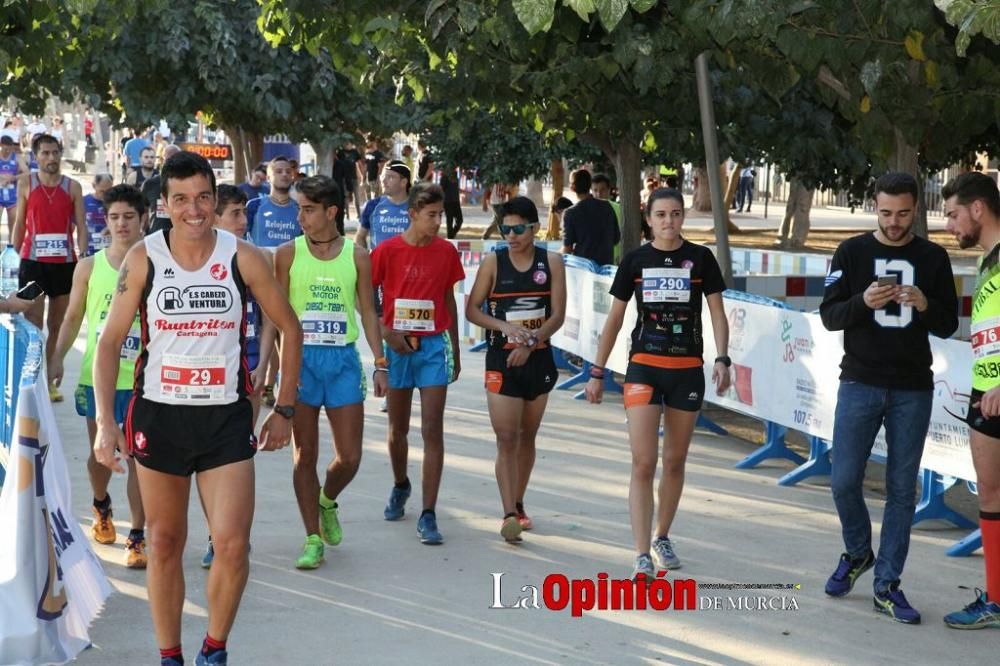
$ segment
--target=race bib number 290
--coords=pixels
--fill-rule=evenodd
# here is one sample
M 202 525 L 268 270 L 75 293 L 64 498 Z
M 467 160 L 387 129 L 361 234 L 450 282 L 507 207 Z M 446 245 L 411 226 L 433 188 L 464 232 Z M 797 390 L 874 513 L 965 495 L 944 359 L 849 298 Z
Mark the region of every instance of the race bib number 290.
M 644 303 L 683 302 L 690 302 L 691 277 L 689 268 L 644 268 L 642 274 L 642 297 Z

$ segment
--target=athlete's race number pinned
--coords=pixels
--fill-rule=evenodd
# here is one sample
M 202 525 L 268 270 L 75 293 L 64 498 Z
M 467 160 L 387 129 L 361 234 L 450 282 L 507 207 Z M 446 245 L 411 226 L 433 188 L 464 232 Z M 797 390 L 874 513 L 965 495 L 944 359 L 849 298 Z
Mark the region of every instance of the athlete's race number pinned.
M 544 308 L 530 310 L 510 310 L 506 312 L 506 320 L 513 325 L 521 327 L 531 331 L 539 330 L 546 320 Z
M 180 401 L 212 401 L 224 399 L 226 386 L 225 356 L 188 357 L 166 353 L 161 370 L 161 390 L 164 398 Z
M 302 321 L 303 341 L 305 345 L 323 345 L 344 346 L 346 342 L 348 324 L 347 319 L 347 313 L 341 312 L 308 312 Z
M 1000 354 L 1000 317 L 995 317 L 990 319 L 977 323 L 972 327 L 971 334 L 971 340 L 974 358 L 977 360 Z
M 424 332 L 433 332 L 435 323 L 434 318 L 434 304 L 433 300 L 413 299 L 396 299 L 394 305 L 393 329 L 397 331 Z
M 644 268 L 642 274 L 642 295 L 644 303 L 681 302 L 690 302 L 691 277 L 689 268 Z
M 54 234 L 38 234 L 33 237 L 33 247 L 36 258 L 43 258 L 64 257 L 68 257 L 68 238 L 66 234 L 52 233 Z

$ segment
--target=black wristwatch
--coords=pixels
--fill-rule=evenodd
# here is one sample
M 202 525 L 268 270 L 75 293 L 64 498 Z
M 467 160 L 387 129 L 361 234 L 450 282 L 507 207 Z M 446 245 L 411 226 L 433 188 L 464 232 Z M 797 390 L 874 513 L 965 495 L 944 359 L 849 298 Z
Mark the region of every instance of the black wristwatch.
M 287 419 L 291 420 L 294 416 L 295 410 L 294 406 L 276 405 L 271 409 L 275 412 Z
M 727 355 L 723 355 L 716 357 L 715 362 L 716 363 L 722 362 L 727 368 L 732 366 L 732 362 L 731 358 Z

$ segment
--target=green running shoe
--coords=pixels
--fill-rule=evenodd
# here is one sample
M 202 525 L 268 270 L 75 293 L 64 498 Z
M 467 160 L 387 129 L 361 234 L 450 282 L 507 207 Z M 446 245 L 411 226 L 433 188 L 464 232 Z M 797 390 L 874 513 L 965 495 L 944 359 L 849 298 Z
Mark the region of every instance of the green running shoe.
M 323 542 L 319 535 L 312 534 L 307 537 L 303 547 L 302 555 L 296 560 L 296 568 L 301 569 L 316 569 L 324 560 L 324 547 Z
M 342 530 L 337 513 L 338 505 L 336 501 L 328 499 L 321 490 L 319 501 L 320 512 L 319 521 L 320 535 L 325 543 L 334 546 L 339 545 L 342 540 Z

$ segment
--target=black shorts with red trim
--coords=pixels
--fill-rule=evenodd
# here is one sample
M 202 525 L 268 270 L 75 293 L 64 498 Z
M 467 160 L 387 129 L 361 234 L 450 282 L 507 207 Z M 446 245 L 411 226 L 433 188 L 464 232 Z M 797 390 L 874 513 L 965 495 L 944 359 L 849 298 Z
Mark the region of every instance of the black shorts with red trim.
M 1000 417 L 987 418 L 983 416 L 979 408 L 972 405 L 979 403 L 985 392 L 973 389 L 970 395 L 969 405 L 967 413 L 966 422 L 971 429 L 992 438 L 1000 439 Z
M 661 368 L 630 361 L 626 373 L 624 387 L 624 402 L 626 408 L 637 406 L 654 405 L 665 406 L 684 411 L 700 411 L 705 391 L 704 369 L 700 366 L 691 368 Z
M 125 425 L 126 442 L 137 462 L 147 468 L 171 475 L 185 476 L 253 458 L 257 451 L 257 441 L 253 434 L 252 407 L 249 401 L 243 398 L 232 404 L 195 406 L 163 404 L 135 396 L 130 403 Z
M 485 387 L 488 392 L 531 401 L 542 395 L 549 393 L 555 386 L 558 375 L 551 348 L 544 348 L 532 352 L 523 366 L 507 368 L 507 360 L 512 350 L 491 348 L 487 350 L 485 368 Z

